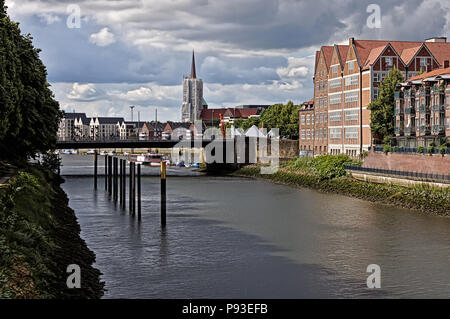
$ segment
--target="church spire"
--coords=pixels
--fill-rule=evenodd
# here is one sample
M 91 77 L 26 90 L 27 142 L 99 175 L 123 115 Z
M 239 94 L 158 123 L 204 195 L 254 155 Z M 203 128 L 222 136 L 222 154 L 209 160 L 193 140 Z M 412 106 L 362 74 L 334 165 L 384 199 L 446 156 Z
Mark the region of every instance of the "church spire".
M 194 51 L 193 50 L 192 57 L 192 61 L 191 72 L 191 76 L 189 76 L 193 79 L 197 78 L 196 77 L 196 74 L 195 59 Z

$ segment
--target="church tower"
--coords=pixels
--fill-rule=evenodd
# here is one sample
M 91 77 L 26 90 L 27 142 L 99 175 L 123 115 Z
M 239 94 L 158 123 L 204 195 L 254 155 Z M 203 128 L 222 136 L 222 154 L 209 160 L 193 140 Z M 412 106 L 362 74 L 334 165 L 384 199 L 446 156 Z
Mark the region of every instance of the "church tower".
M 183 122 L 193 122 L 196 120 L 201 120 L 200 116 L 203 108 L 203 83 L 202 79 L 197 78 L 196 72 L 195 59 L 195 55 L 193 51 L 192 56 L 191 72 L 190 77 L 185 77 L 183 80 L 183 100 L 181 113 Z

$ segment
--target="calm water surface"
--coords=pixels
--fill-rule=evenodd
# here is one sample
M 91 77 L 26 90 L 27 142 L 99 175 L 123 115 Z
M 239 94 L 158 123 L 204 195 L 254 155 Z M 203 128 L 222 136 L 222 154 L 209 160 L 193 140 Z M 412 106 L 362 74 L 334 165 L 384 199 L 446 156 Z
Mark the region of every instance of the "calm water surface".
M 84 176 L 93 172 L 92 156 L 73 155 L 64 157 L 62 174 L 69 174 L 63 187 L 70 199 L 70 205 L 75 211 L 81 225 L 82 236 L 97 256 L 96 266 L 102 271 L 107 290 L 104 298 L 280 298 L 375 297 L 392 298 L 431 297 L 450 298 L 450 219 L 430 216 L 418 212 L 375 204 L 337 195 L 323 194 L 307 189 L 297 189 L 249 179 L 221 177 L 206 177 L 187 169 L 169 168 L 168 187 L 168 213 L 166 230 L 161 230 L 159 215 L 160 186 L 157 168 L 143 168 L 142 189 L 142 222 L 130 216 L 128 210 L 123 211 L 105 194 L 103 177 L 99 177 L 99 190 L 93 191 L 93 178 Z M 377 263 L 381 268 L 381 289 L 371 290 L 366 287 L 366 266 Z M 103 158 L 99 157 L 99 172 L 103 172 Z

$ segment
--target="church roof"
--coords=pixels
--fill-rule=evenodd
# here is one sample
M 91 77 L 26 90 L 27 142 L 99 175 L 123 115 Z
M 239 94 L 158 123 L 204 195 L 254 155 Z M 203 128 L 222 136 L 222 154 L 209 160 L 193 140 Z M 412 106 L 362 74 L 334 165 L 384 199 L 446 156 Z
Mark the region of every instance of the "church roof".
M 194 79 L 196 78 L 196 74 L 195 59 L 194 51 L 193 50 L 192 57 L 191 73 L 191 74 L 190 78 Z

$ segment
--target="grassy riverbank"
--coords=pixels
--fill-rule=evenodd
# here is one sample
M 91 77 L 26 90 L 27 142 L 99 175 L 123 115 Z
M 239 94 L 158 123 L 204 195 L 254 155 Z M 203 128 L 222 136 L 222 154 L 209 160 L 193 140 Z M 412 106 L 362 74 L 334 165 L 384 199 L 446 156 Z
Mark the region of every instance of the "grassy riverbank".
M 244 167 L 234 173 L 234 175 L 260 178 L 287 185 L 298 187 L 306 187 L 315 189 L 324 192 L 335 193 L 381 203 L 407 208 L 420 210 L 426 213 L 434 214 L 442 216 L 450 216 L 450 189 L 441 189 L 422 186 L 403 187 L 390 184 L 378 184 L 354 180 L 350 176 L 346 176 L 343 165 L 348 164 L 348 160 L 336 160 L 331 157 L 327 158 L 323 157 L 324 160 L 317 160 L 311 163 L 311 159 L 299 159 L 281 165 L 279 171 L 274 174 L 268 175 L 260 175 L 260 167 L 252 166 Z
M 87 246 L 80 236 L 80 228 L 73 210 L 68 207 L 68 198 L 60 186 L 63 181 L 59 176 L 38 166 L 28 166 L 22 169 L 9 181 L 8 186 L 0 189 L 0 298 L 100 298 L 104 291 L 104 284 L 100 282 L 100 272 L 91 266 L 95 261 L 95 255 Z M 67 289 L 66 280 L 69 275 L 66 271 L 69 264 L 78 264 L 81 269 L 81 289 Z

